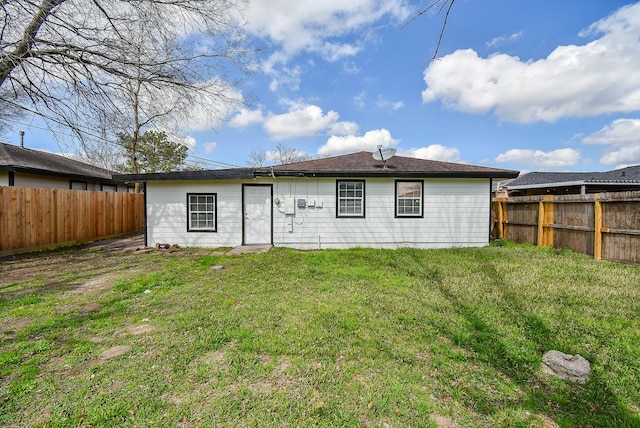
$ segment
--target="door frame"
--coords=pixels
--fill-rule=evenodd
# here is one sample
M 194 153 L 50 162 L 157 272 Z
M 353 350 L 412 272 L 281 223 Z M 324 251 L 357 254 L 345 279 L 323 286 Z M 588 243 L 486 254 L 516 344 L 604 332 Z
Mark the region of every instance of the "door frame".
M 269 198 L 270 202 L 269 207 L 270 205 L 269 217 L 270 215 L 270 230 L 269 245 L 273 245 L 273 185 L 271 184 L 265 184 L 243 183 L 242 186 L 242 209 L 241 213 L 242 217 L 242 245 L 246 245 L 246 239 L 245 235 L 246 227 L 245 204 L 245 189 L 248 187 L 268 187 L 270 191 L 270 196 Z M 253 243 L 248 245 L 254 245 Z

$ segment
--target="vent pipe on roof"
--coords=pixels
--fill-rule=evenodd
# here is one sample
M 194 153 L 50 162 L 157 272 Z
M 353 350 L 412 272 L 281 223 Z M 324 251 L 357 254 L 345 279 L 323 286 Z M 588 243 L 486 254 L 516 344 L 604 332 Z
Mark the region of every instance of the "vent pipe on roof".
M 19 130 L 20 142 L 20 147 L 23 148 L 24 148 L 24 138 L 25 132 L 21 130 L 20 132 Z

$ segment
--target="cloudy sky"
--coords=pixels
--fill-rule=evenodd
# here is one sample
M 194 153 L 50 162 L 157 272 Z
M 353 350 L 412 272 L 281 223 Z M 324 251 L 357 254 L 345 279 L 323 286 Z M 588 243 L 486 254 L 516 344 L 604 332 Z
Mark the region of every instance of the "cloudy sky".
M 402 27 L 432 0 L 252 0 L 247 11 L 247 28 L 261 51 L 258 58 L 263 71 L 244 78 L 240 94 L 250 103 L 244 110 L 229 112 L 229 121 L 214 130 L 199 128 L 197 119 L 185 133 L 195 145 L 191 153 L 197 157 L 246 167 L 252 149 L 270 150 L 280 143 L 317 158 L 363 150 L 372 151 L 379 145 L 396 148 L 401 155 L 527 171 L 601 171 L 640 163 L 640 3 L 612 0 L 523 0 L 519 2 L 499 0 L 456 0 L 438 54 L 439 59 L 432 62 L 445 13 L 429 13 Z M 56 151 L 55 143 L 40 137 L 29 146 Z M 17 137 L 11 134 L 7 142 L 17 143 Z

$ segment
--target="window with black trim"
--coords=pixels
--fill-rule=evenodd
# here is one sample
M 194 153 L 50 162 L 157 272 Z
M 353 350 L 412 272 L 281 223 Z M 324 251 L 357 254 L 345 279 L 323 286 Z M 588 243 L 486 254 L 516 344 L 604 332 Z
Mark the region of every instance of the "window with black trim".
M 336 213 L 337 217 L 365 217 L 365 181 L 337 181 L 337 196 Z
M 72 180 L 70 183 L 70 189 L 75 190 L 87 190 L 88 188 L 87 182 L 81 181 L 76 181 Z
M 423 217 L 423 181 L 396 181 L 395 192 L 396 208 L 395 213 L 396 217 Z
M 217 214 L 217 194 L 213 193 L 209 193 L 205 194 L 187 194 L 187 200 L 188 222 L 187 231 L 196 232 L 216 232 Z

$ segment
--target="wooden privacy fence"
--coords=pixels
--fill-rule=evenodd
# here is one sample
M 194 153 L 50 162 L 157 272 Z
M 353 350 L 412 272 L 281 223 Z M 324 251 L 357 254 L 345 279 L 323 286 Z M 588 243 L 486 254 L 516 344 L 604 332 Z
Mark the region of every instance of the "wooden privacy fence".
M 640 192 L 631 192 L 609 193 L 583 195 L 533 196 L 506 198 L 494 198 L 493 203 L 493 237 L 542 246 L 551 246 L 555 248 L 566 248 L 601 259 L 634 263 L 640 263 Z
M 118 193 L 23 187 L 8 187 L 0 186 L 0 256 L 86 242 L 141 231 L 144 227 L 144 199 L 143 194 Z

